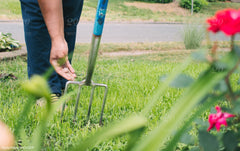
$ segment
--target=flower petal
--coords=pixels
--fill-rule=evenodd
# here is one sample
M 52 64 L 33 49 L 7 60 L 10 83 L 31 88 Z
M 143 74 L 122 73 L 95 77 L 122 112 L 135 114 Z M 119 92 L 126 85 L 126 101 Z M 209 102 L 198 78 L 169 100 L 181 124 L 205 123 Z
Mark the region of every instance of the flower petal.
M 235 117 L 235 115 L 234 114 L 226 113 L 227 112 L 223 113 L 223 117 L 226 118 Z

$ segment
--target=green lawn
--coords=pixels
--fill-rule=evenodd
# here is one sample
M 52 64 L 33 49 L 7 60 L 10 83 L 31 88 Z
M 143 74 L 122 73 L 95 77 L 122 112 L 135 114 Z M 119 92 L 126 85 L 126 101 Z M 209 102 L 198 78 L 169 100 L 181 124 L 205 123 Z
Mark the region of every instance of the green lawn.
M 214 15 L 216 11 L 217 11 L 224 8 L 229 8 L 238 9 L 240 8 L 240 4 L 238 3 L 222 2 L 217 2 L 219 3 L 213 2 L 215 3 L 209 3 L 208 6 L 203 8 L 200 12 L 200 13 L 208 15 Z M 209 9 L 210 8 L 212 9 Z
M 0 18 L 3 19 L 21 19 L 21 14 L 20 1 L 18 0 L 0 0 L 1 5 L 0 6 Z
M 158 52 L 160 53 L 145 55 L 121 57 L 106 57 L 100 56 L 98 60 L 94 76 L 93 77 L 93 81 L 107 84 L 109 88 L 108 98 L 104 114 L 104 124 L 107 125 L 112 121 L 122 119 L 133 113 L 141 111 L 150 98 L 152 94 L 161 84 L 159 80 L 159 77 L 172 71 L 175 66 L 187 58 L 191 54 L 184 51 L 184 53 Z M 78 141 L 79 139 L 84 138 L 91 133 L 98 129 L 98 122 L 100 113 L 101 101 L 103 94 L 103 90 L 97 89 L 93 105 L 90 124 L 85 127 L 84 123 L 86 119 L 90 89 L 86 87 L 83 91 L 77 116 L 77 122 L 73 123 L 74 100 L 69 101 L 67 110 L 65 112 L 64 119 L 64 123 L 61 124 L 60 119 L 60 114 L 56 114 L 53 119 L 49 123 L 46 136 L 45 137 L 44 148 L 51 150 L 54 148 L 57 150 L 61 150 L 66 149 Z M 13 130 L 14 125 L 28 98 L 28 95 L 24 93 L 21 87 L 21 83 L 27 79 L 26 62 L 26 58 L 22 57 L 9 61 L 1 61 L 0 66 L 1 73 L 11 73 L 18 77 L 18 80 L 6 79 L 1 79 L 0 96 L 0 111 L 1 109 L 0 119 L 9 125 L 9 127 Z M 149 128 L 155 126 L 157 122 L 161 120 L 162 116 L 166 113 L 177 98 L 181 95 L 182 91 L 181 89 L 176 89 L 170 88 L 165 95 L 160 98 L 158 104 L 154 107 L 149 116 Z M 81 80 L 85 75 L 87 61 L 86 53 L 79 50 L 85 47 L 78 46 L 73 59 L 73 66 L 76 70 L 79 76 L 77 80 Z M 41 108 L 35 106 L 30 109 L 30 113 L 24 123 L 24 128 L 27 136 L 31 136 L 33 131 L 38 124 L 41 116 Z M 95 147 L 95 150 L 122 150 L 125 146 L 127 135 L 116 139 L 107 141 Z M 197 78 L 198 74 L 208 66 L 205 64 L 193 63 L 187 68 L 185 72 L 193 76 L 191 77 Z M 72 89 L 77 89 L 73 87 Z
M 106 19 L 108 21 L 138 21 L 171 22 L 193 22 L 194 19 L 196 23 L 196 19 L 200 22 L 204 22 L 206 18 L 207 18 L 213 15 L 218 10 L 220 10 L 226 8 L 233 8 L 237 9 L 240 8 L 240 3 L 220 2 L 209 3 L 209 5 L 202 9 L 199 13 L 195 13 L 191 17 L 190 12 L 185 15 L 180 15 L 177 13 L 170 12 L 166 11 L 162 12 L 158 11 L 154 12 L 152 10 L 145 8 L 146 9 L 141 9 L 134 6 L 128 6 L 124 5 L 124 2 L 134 2 L 131 0 L 113 0 L 109 1 L 108 11 Z M 21 13 L 20 4 L 19 0 L 0 0 L 1 5 L 0 6 L 0 19 L 21 19 Z M 85 0 L 84 2 L 84 6 L 81 19 L 83 21 L 93 21 L 95 16 L 95 12 L 97 3 L 97 0 Z
M 188 58 L 192 51 L 183 49 L 181 43 L 155 43 L 149 44 L 135 43 L 129 44 L 102 44 L 99 56 L 93 78 L 94 82 L 107 84 L 109 88 L 108 96 L 104 114 L 104 126 L 110 125 L 114 121 L 118 121 L 125 118 L 134 113 L 140 112 L 151 99 L 152 95 L 161 84 L 160 77 L 173 71 L 174 68 Z M 103 89 L 96 89 L 94 99 L 90 120 L 90 124 L 85 125 L 88 107 L 90 91 L 90 87 L 85 87 L 82 92 L 80 104 L 78 109 L 77 122 L 73 122 L 73 116 L 76 94 L 72 95 L 67 104 L 68 106 L 64 114 L 63 123 L 60 122 L 60 113 L 56 113 L 53 118 L 48 123 L 47 133 L 44 140 L 44 149 L 49 150 L 66 150 L 83 140 L 88 136 L 94 133 L 99 127 L 98 123 L 100 114 L 101 102 L 104 93 Z M 14 127 L 25 104 L 30 97 L 22 90 L 21 85 L 27 78 L 26 57 L 20 57 L 11 61 L 0 61 L 0 73 L 14 74 L 18 79 L 16 80 L 10 79 L 0 79 L 1 84 L 0 91 L 0 111 L 1 109 L 0 120 L 4 121 L 14 132 Z M 184 89 L 169 88 L 165 94 L 158 98 L 158 102 L 148 114 L 148 127 L 146 133 L 153 129 L 166 114 L 178 98 L 181 96 Z M 32 136 L 34 131 L 38 125 L 44 109 L 35 105 L 29 109 L 30 113 L 25 119 L 23 123 L 24 131 L 27 135 L 28 139 L 20 143 L 23 147 L 28 147 L 33 143 L 27 142 Z M 82 80 L 85 75 L 87 64 L 87 52 L 89 44 L 77 45 L 73 60 L 73 65 L 78 75 L 77 80 Z M 94 151 L 101 150 L 123 150 L 126 146 L 128 135 L 108 140 L 107 140 L 93 148 Z M 196 79 L 202 71 L 208 67 L 206 63 L 193 62 L 183 71 Z M 113 57 L 107 56 L 105 52 L 115 52 L 120 50 L 129 51 L 140 50 L 145 51 L 154 50 L 152 54 L 133 56 L 117 56 Z M 232 80 L 237 81 L 240 74 L 236 74 Z M 71 87 L 70 90 L 77 90 L 77 87 Z M 239 88 L 238 84 L 233 86 L 234 89 Z M 204 116 L 206 119 L 207 115 L 205 112 Z

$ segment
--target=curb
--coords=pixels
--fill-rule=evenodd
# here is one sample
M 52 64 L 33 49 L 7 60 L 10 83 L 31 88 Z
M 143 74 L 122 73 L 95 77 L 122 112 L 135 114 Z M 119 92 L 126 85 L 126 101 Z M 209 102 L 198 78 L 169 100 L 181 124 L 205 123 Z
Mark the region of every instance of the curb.
M 5 60 L 10 60 L 15 58 L 19 56 L 26 56 L 27 54 L 26 47 L 24 46 L 22 46 L 21 49 L 13 51 L 5 52 L 0 52 L 0 61 Z

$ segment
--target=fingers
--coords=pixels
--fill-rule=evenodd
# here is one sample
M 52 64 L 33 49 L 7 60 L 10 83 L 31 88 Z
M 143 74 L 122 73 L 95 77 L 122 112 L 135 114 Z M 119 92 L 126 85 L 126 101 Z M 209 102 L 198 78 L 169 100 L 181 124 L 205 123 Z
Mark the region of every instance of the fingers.
M 58 59 L 53 59 L 55 60 L 51 60 L 51 63 L 57 73 L 64 78 L 68 80 L 74 81 L 73 80 L 75 79 L 76 75 L 74 72 L 74 70 L 70 64 L 68 60 L 64 65 L 60 65 L 58 62 Z
M 68 60 L 67 59 L 66 66 L 71 73 L 76 77 L 75 71 Z

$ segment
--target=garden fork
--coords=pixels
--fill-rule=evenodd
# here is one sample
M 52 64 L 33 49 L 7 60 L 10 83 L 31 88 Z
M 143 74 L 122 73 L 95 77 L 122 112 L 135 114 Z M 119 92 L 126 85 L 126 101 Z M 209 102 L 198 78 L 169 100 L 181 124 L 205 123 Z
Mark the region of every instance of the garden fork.
M 103 84 L 95 83 L 91 80 L 94 69 L 96 63 L 96 59 L 98 54 L 98 51 L 101 39 L 102 32 L 105 18 L 107 8 L 108 0 L 98 0 L 98 4 L 97 9 L 94 26 L 93 34 L 92 39 L 91 46 L 88 63 L 87 73 L 86 78 L 82 81 L 67 81 L 64 92 L 65 95 L 68 91 L 68 88 L 70 84 L 73 84 L 78 85 L 78 90 L 75 107 L 74 116 L 74 120 L 75 122 L 78 106 L 81 92 L 81 88 L 84 86 L 88 86 L 92 87 L 91 92 L 88 110 L 87 118 L 87 122 L 89 121 L 91 109 L 94 93 L 95 88 L 98 87 L 104 87 L 105 89 L 105 91 L 102 105 L 100 118 L 99 123 L 101 126 L 102 124 L 102 120 L 104 109 L 105 104 L 107 96 L 108 88 L 106 84 Z M 66 102 L 67 101 L 65 101 L 62 108 L 62 113 L 61 118 L 63 117 L 63 113 L 65 108 Z

